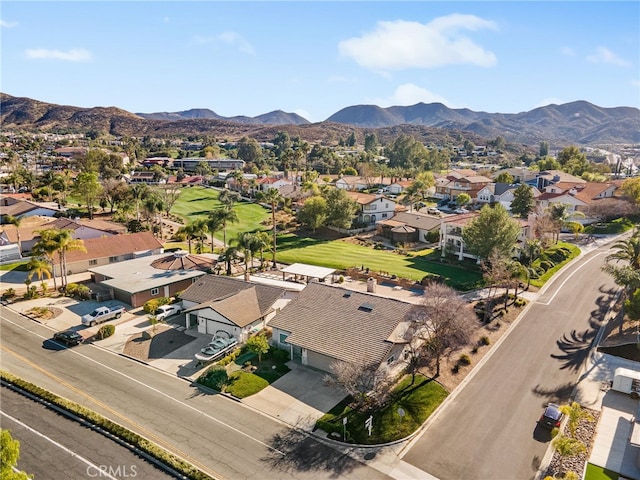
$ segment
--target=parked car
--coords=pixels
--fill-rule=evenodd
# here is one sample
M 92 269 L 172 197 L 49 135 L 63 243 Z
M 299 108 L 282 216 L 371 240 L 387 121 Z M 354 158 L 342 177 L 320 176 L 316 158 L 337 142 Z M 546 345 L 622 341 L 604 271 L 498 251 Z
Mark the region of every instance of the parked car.
M 116 319 L 120 318 L 125 311 L 125 308 L 120 306 L 101 306 L 98 307 L 90 313 L 85 315 L 81 317 L 81 321 L 83 325 L 93 326 L 99 323 L 102 323 L 112 319 Z
M 461 208 L 456 208 L 454 211 L 454 213 L 459 214 L 468 213 L 469 211 L 469 210 L 459 207 Z
M 181 313 L 183 309 L 180 304 L 172 304 L 168 305 L 163 305 L 157 308 L 154 313 L 155 317 L 159 320 L 163 320 L 168 317 L 174 315 Z
M 439 215 L 442 213 L 438 208 L 434 207 L 430 207 L 427 209 L 427 213 L 433 215 Z
M 54 333 L 53 338 L 54 340 L 64 344 L 68 346 L 75 346 L 81 344 L 85 339 L 78 332 L 71 330 L 66 330 Z
M 546 407 L 544 411 L 539 420 L 538 424 L 547 429 L 559 428 L 561 424 L 564 414 L 560 411 L 560 407 L 556 404 L 550 402 Z

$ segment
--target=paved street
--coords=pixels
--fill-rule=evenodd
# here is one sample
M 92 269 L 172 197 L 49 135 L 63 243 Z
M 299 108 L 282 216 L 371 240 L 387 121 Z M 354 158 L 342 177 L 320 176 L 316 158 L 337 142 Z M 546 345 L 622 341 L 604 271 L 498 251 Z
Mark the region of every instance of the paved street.
M 290 429 L 282 423 L 220 395 L 204 394 L 181 379 L 90 345 L 62 349 L 50 340 L 51 331 L 7 309 L 3 309 L 1 326 L 3 335 L 2 344 L 1 368 L 65 397 L 85 405 L 143 435 L 197 465 L 216 478 L 227 479 L 259 478 L 264 479 L 310 479 L 333 478 L 374 480 L 388 477 L 384 474 L 324 445 L 313 438 Z
M 20 441 L 20 458 L 18 467 L 39 479 L 50 478 L 76 480 L 82 478 L 103 478 L 116 479 L 125 478 L 156 479 L 160 480 L 174 478 L 124 447 L 108 438 L 33 401 L 2 386 L 2 401 L 0 416 L 2 427 L 10 430 L 13 438 Z
M 541 293 L 503 342 L 467 382 L 464 388 L 456 390 L 444 408 L 431 418 L 424 432 L 404 453 L 403 460 L 442 479 L 469 480 L 482 478 L 503 479 L 527 479 L 535 476 L 549 444 L 549 434 L 537 428 L 536 422 L 547 402 L 565 402 L 570 398 L 580 370 L 605 312 L 612 299 L 613 280 L 599 269 L 608 247 L 600 247 L 579 259 L 555 278 Z

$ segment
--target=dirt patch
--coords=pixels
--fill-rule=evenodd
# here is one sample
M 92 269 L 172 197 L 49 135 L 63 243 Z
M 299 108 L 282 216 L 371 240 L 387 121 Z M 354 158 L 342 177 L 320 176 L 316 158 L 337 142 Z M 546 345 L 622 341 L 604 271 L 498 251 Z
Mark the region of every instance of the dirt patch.
M 57 317 L 63 313 L 62 309 L 55 307 L 34 307 L 25 312 L 29 316 L 38 320 L 47 321 Z
M 126 342 L 123 353 L 129 356 L 145 362 L 161 358 L 196 339 L 195 337 L 188 335 L 169 326 L 164 325 L 156 327 L 156 332 L 150 339 L 143 333 L 132 337 Z
M 498 340 L 504 335 L 509 327 L 516 319 L 521 312 L 525 307 L 518 308 L 511 306 L 508 312 L 502 317 L 487 324 L 480 324 L 472 334 L 472 338 L 468 346 L 453 351 L 449 356 L 442 359 L 440 367 L 440 375 L 435 379 L 451 393 L 493 347 Z M 421 373 L 430 378 L 435 372 L 435 364 L 431 364 L 422 369 Z M 463 365 L 458 362 L 462 355 L 467 355 L 471 362 L 469 365 Z

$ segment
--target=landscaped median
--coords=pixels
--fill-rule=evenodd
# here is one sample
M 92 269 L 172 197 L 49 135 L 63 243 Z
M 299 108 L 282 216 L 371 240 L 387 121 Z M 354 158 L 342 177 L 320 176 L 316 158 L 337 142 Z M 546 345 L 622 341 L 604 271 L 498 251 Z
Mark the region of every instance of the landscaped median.
M 564 242 L 558 242 L 557 244 L 543 251 L 540 256 L 531 264 L 530 280 L 532 286 L 541 287 L 559 270 L 565 265 L 580 254 L 580 250 L 577 246 Z
M 84 420 L 104 431 L 122 440 L 126 446 L 143 453 L 167 466 L 167 470 L 174 475 L 181 475 L 185 478 L 196 480 L 216 480 L 189 463 L 148 440 L 140 435 L 120 425 L 81 405 L 64 398 L 7 372 L 0 370 L 0 377 L 2 381 L 12 385 Z
M 352 410 L 349 406 L 349 399 L 345 399 L 317 421 L 316 427 L 330 434 L 330 438 L 360 445 L 376 445 L 389 443 L 403 439 L 415 433 L 435 410 L 447 397 L 448 393 L 444 387 L 437 382 L 421 375 L 417 375 L 412 383 L 412 375 L 407 375 L 394 389 L 389 402 L 379 410 L 370 412 Z M 371 435 L 367 427 L 367 421 L 371 416 Z

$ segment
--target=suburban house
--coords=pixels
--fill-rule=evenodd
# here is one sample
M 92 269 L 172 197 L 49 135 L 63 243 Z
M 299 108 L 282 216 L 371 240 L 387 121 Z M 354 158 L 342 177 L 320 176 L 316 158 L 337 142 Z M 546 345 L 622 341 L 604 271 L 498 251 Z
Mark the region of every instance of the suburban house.
M 292 185 L 291 181 L 285 178 L 268 177 L 265 177 L 257 179 L 258 188 L 262 191 L 265 192 L 271 188 L 274 188 L 280 191 L 282 187 Z
M 337 188 L 349 191 L 358 191 L 374 187 L 370 179 L 366 179 L 362 177 L 356 176 L 342 176 L 336 180 L 334 184 L 336 188 Z
M 357 192 L 347 191 L 348 196 L 357 203 L 359 208 L 356 214 L 355 222 L 368 226 L 375 225 L 377 221 L 381 220 L 388 219 L 394 216 L 396 207 L 396 202 L 388 198 L 381 195 L 366 194 Z
M 152 171 L 141 171 L 137 172 L 133 171 L 130 175 L 125 175 L 124 177 L 129 184 L 140 184 L 138 183 L 155 184 L 166 183 L 165 179 L 161 178 L 158 178 L 157 173 Z
M 465 258 L 477 259 L 478 258 L 467 251 L 462 237 L 462 233 L 466 225 L 479 215 L 478 211 L 448 216 L 442 220 L 440 231 L 440 243 L 441 256 L 445 257 L 448 253 L 457 256 L 458 260 L 462 260 Z M 517 241 L 518 246 L 523 244 L 526 240 L 532 238 L 533 232 L 530 220 L 514 219 L 520 223 L 521 231 Z M 517 256 L 517 251 L 513 253 Z
M 541 191 L 544 191 L 548 186 L 560 183 L 571 184 L 573 185 L 586 183 L 586 181 L 580 178 L 559 170 L 550 170 L 539 172 L 534 180 L 530 180 L 528 183 L 533 185 Z
M 493 178 L 495 178 L 502 173 L 506 173 L 512 176 L 514 183 L 527 183 L 531 181 L 536 179 L 539 173 L 538 171 L 533 171 L 526 167 L 511 167 L 513 168 L 502 169 L 497 171 L 493 173 Z
M 519 184 L 512 184 L 497 182 L 499 183 L 492 183 L 482 188 L 477 194 L 477 203 L 482 204 L 494 204 L 499 203 L 509 211 L 511 208 L 511 203 L 514 198 L 514 192 L 519 186 Z M 531 187 L 535 199 L 542 194 L 536 187 Z
M 67 274 L 74 274 L 86 272 L 93 268 L 145 256 L 163 253 L 163 247 L 159 240 L 150 232 L 137 232 L 139 233 L 124 234 L 107 237 L 91 238 L 83 241 L 85 251 L 77 250 L 68 250 L 66 254 Z M 54 265 L 54 270 L 56 275 L 60 274 L 58 265 Z
M 245 162 L 240 159 L 223 158 L 213 159 L 198 157 L 188 157 L 190 158 L 174 159 L 171 166 L 174 169 L 182 168 L 186 172 L 193 173 L 196 171 L 196 167 L 201 164 L 206 164 L 211 171 L 224 171 L 243 170 L 245 166 Z
M 232 335 L 240 343 L 245 342 L 249 336 L 263 329 L 274 315 L 284 307 L 292 299 L 287 290 L 278 287 L 250 282 L 238 278 L 215 275 L 207 275 L 200 278 L 179 295 L 186 313 L 186 325 L 188 329 L 196 324 L 199 333 L 214 335 L 218 331 L 222 330 Z
M 484 176 L 478 175 L 472 170 L 461 169 L 463 170 L 452 170 L 445 176 L 436 178 L 434 198 L 454 200 L 460 193 L 465 193 L 470 196 L 472 201 L 476 200 L 478 192 L 487 185 L 491 184 L 492 180 Z
M 353 291 L 313 281 L 285 308 L 268 323 L 273 332 L 271 340 L 272 345 L 290 352 L 291 358 L 305 365 L 330 373 L 334 362 L 367 362 L 394 373 L 407 365 L 403 362 L 408 341 L 405 337 L 410 324 L 404 318 L 412 306 L 408 303 L 371 294 Z
M 591 223 L 593 220 L 588 215 L 590 206 L 601 199 L 614 197 L 616 189 L 616 185 L 609 183 L 587 182 L 575 184 L 562 182 L 548 185 L 542 194 L 536 198 L 536 205 L 539 211 L 544 211 L 555 204 L 559 204 L 566 205 L 569 214 L 579 212 L 585 216 L 575 216 L 575 221 L 585 224 Z
M 415 212 L 397 212 L 393 218 L 379 221 L 377 223 L 379 234 L 394 243 L 409 243 L 416 242 L 431 243 L 427 237 L 434 232 L 439 232 L 442 219 L 436 216 Z
M 93 281 L 100 286 L 108 288 L 110 298 L 119 300 L 134 307 L 140 307 L 149 300 L 162 297 L 171 297 L 186 289 L 209 271 L 215 264 L 215 260 L 207 257 L 190 255 L 182 250 L 171 254 L 164 253 L 138 258 L 100 267 L 89 268 Z
M 390 194 L 398 195 L 404 193 L 407 188 L 411 185 L 412 181 L 408 180 L 399 180 L 395 181 L 388 186 L 387 189 Z
M 57 213 L 64 211 L 55 203 L 41 203 L 23 199 L 16 198 L 5 195 L 0 195 L 0 217 L 4 217 L 6 215 L 10 215 L 19 218 L 35 216 L 41 216 L 52 217 Z

